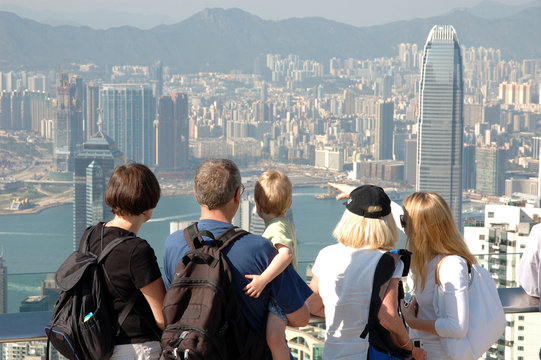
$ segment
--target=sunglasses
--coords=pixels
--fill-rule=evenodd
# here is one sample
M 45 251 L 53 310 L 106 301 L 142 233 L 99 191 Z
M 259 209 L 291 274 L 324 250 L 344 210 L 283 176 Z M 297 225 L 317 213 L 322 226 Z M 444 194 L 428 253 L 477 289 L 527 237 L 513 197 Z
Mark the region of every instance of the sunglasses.
M 245 190 L 245 186 L 241 183 L 239 187 L 240 189 L 240 195 L 238 196 L 242 196 Z
M 400 223 L 403 229 L 405 229 L 407 224 L 406 217 L 406 215 L 400 215 Z

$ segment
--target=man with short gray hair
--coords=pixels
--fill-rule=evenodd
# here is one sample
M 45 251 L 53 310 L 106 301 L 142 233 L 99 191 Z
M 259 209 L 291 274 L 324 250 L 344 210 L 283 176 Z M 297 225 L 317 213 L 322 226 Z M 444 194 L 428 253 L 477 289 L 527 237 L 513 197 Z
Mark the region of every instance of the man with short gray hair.
M 268 302 L 271 295 L 283 310 L 290 326 L 303 326 L 307 324 L 310 314 L 305 302 L 312 292 L 291 266 L 287 268 L 271 282 L 267 286 L 258 298 L 252 298 L 245 295 L 243 289 L 250 282 L 244 275 L 253 274 L 261 274 L 267 267 L 277 252 L 267 239 L 257 235 L 248 233 L 235 241 L 222 251 L 229 264 L 240 304 L 241 310 L 253 331 L 264 336 Z M 216 237 L 232 226 L 231 222 L 239 207 L 241 196 L 244 190 L 241 180 L 240 172 L 233 161 L 225 159 L 209 159 L 199 165 L 194 178 L 194 195 L 200 206 L 201 216 L 197 224 L 199 231 L 208 230 Z M 165 243 L 164 252 L 164 281 L 167 288 L 171 284 L 177 264 L 189 249 L 182 229 L 168 236 Z M 270 359 L 270 352 L 267 348 L 266 358 Z

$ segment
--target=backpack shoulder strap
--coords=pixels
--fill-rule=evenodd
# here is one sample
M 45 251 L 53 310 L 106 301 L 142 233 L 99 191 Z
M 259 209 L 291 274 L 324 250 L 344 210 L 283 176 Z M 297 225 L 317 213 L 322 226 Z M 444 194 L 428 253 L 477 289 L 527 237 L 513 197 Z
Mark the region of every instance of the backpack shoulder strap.
M 232 226 L 226 230 L 216 238 L 216 242 L 218 242 L 220 247 L 219 246 L 219 250 L 222 250 L 240 237 L 245 235 L 249 233 L 249 232 L 243 229 L 236 226 Z
M 210 231 L 206 230 L 199 230 L 197 226 L 197 221 L 192 224 L 184 229 L 184 237 L 187 244 L 189 248 L 193 251 L 203 246 L 204 242 L 203 236 L 209 237 L 215 242 L 215 237 Z
M 392 250 L 384 253 L 380 258 L 376 266 L 374 274 L 373 284 L 368 319 L 367 323 L 360 337 L 364 339 L 369 332 L 377 325 L 378 321 L 377 316 L 384 296 L 387 290 L 399 259 L 403 257 L 399 254 L 398 256 L 399 250 Z M 404 277 L 404 272 L 406 272 L 406 264 L 404 264 L 404 270 L 402 274 Z
M 395 263 L 398 263 L 398 259 L 403 261 L 404 267 L 402 273 L 402 277 L 404 277 L 408 275 L 411 262 L 411 257 L 412 253 L 409 251 L 405 249 L 392 249 L 394 250 L 389 250 L 388 253 L 399 256 L 397 257 L 399 258 L 395 260 Z
M 79 248 L 82 249 L 83 254 L 84 253 L 89 253 L 90 251 L 90 247 L 89 240 L 91 235 L 95 228 L 95 225 L 86 228 L 83 234 Z M 77 250 L 79 249 L 74 249 Z
M 133 239 L 135 237 L 133 236 L 123 236 L 125 237 L 120 237 L 115 239 L 106 246 L 102 251 L 99 256 L 97 260 L 98 263 L 101 263 L 109 254 L 116 246 L 129 239 Z

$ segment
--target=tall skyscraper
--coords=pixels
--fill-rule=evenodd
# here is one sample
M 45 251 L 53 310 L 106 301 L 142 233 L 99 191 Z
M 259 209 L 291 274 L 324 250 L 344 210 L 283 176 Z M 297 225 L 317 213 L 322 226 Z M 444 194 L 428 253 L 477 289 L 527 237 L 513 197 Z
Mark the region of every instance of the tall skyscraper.
M 89 82 L 86 87 L 85 117 L 85 134 L 87 140 L 91 138 L 97 131 L 98 112 L 99 104 L 99 84 L 93 82 Z
M 151 167 L 155 165 L 155 139 L 153 129 L 153 123 L 155 119 L 155 101 L 153 96 L 151 87 L 143 84 L 103 84 L 100 90 L 100 104 L 103 111 L 103 131 L 115 141 L 119 149 L 124 153 L 126 160 L 142 163 Z
M 83 137 L 82 102 L 83 96 L 82 91 L 83 87 L 81 78 L 77 76 L 72 77 L 70 82 L 68 74 L 59 72 L 59 85 L 57 88 L 57 99 L 54 120 L 54 152 L 56 171 L 73 171 L 75 154 L 77 145 L 82 143 Z
M 378 160 L 389 159 L 393 159 L 393 136 L 394 124 L 393 120 L 394 112 L 394 102 L 387 102 L 379 101 L 376 105 L 376 121 L 374 147 L 374 159 Z
M 162 96 L 163 90 L 163 65 L 161 61 L 158 61 L 152 65 L 150 69 L 150 75 L 153 92 L 154 97 L 157 99 L 161 96 Z
M 187 166 L 189 149 L 188 98 L 187 94 L 174 93 L 169 96 L 163 96 L 159 98 L 158 105 L 158 121 L 155 123 L 157 136 L 156 145 L 156 164 L 160 170 L 175 171 L 181 170 Z
M 443 26 L 437 25 L 432 28 L 424 48 L 422 60 L 420 87 L 416 181 L 417 191 L 431 191 L 440 194 L 448 203 L 458 226 L 462 229 L 462 159 L 463 137 L 463 84 L 461 51 L 456 32 L 452 26 Z
M 75 158 L 75 167 L 73 179 L 74 187 L 74 204 L 73 208 L 74 238 L 74 250 L 78 247 L 80 239 L 85 228 L 99 221 L 105 221 L 111 219 L 112 215 L 110 209 L 104 204 L 104 193 L 107 182 L 116 166 L 124 162 L 124 156 L 116 146 L 113 140 L 107 136 L 101 131 L 100 124 L 98 124 L 98 132 L 90 139 L 84 143 L 82 151 L 77 154 Z

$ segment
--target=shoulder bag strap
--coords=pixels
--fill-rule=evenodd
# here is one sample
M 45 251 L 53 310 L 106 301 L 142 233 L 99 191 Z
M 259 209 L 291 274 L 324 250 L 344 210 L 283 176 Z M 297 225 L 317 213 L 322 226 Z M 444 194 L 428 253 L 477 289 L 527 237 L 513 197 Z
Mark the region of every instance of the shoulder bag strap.
M 446 255 L 441 258 L 436 266 L 435 271 L 435 275 L 434 273 L 435 278 L 435 282 L 437 286 L 441 286 L 441 283 L 439 278 L 439 274 L 441 266 L 443 260 L 447 257 L 451 255 Z

